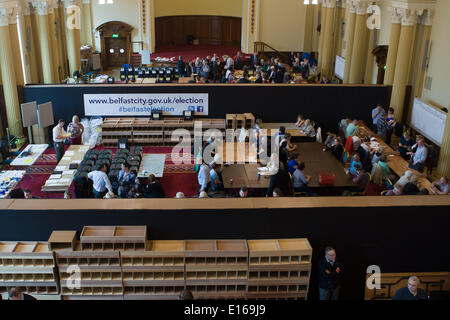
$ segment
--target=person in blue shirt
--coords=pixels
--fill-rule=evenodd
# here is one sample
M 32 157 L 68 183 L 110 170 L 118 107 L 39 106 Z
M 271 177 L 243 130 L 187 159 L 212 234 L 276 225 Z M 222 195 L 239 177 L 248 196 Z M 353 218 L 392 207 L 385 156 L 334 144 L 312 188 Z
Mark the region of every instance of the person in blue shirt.
M 118 190 L 118 194 L 119 198 L 136 198 L 139 186 L 139 181 L 136 176 L 135 173 L 130 170 L 131 167 L 129 163 L 123 163 L 121 169 L 118 175 L 119 186 Z
M 288 166 L 287 164 L 288 173 L 289 171 L 292 175 L 296 169 L 296 168 L 298 165 L 298 160 L 297 162 L 298 154 L 296 153 L 294 153 L 289 156 Z
M 305 167 L 305 163 L 301 162 L 297 167 L 293 174 L 294 180 L 293 185 L 295 193 L 296 192 L 307 192 L 309 196 L 310 195 L 311 195 L 310 191 L 308 187 L 308 183 L 310 182 L 311 178 L 310 176 L 306 176 L 303 171 L 304 171 Z
M 355 175 L 356 171 L 355 165 L 358 164 L 360 167 L 361 168 L 363 167 L 361 162 L 360 157 L 358 153 L 355 153 L 353 157 L 351 158 L 350 163 L 349 169 L 347 170 L 347 174 L 351 175 Z
M 385 110 L 383 108 L 379 103 L 377 106 L 377 107 L 372 110 L 373 127 L 373 131 L 376 132 L 377 132 L 377 123 L 380 118 L 385 114 Z

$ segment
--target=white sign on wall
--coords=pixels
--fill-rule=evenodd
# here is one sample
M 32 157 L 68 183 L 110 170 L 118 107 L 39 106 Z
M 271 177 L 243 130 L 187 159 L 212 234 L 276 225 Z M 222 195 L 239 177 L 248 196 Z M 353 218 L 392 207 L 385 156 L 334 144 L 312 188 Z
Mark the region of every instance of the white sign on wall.
M 448 115 L 444 112 L 432 106 L 417 98 L 414 99 L 412 114 L 411 117 L 411 125 L 414 129 L 439 146 L 441 146 L 447 117 Z
M 85 116 L 150 116 L 153 111 L 162 111 L 163 115 L 182 116 L 184 111 L 188 110 L 192 111 L 195 115 L 208 115 L 208 94 L 84 94 Z

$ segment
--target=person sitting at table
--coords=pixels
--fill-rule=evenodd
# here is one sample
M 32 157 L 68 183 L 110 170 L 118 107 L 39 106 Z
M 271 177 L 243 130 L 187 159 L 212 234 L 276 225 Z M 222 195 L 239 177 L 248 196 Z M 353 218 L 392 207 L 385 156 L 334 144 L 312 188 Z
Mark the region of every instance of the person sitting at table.
M 410 135 L 409 131 L 407 130 L 402 134 L 404 135 L 400 138 L 399 147 L 397 151 L 399 152 L 401 157 L 406 160 L 408 161 L 410 160 L 410 156 L 407 153 L 411 151 L 411 148 L 414 144 L 414 142 Z
M 82 136 L 84 132 L 84 128 L 83 124 L 79 122 L 79 119 L 77 115 L 73 115 L 72 122 L 68 124 L 67 130 L 69 134 L 70 132 L 70 138 L 69 138 L 71 146 L 72 145 L 81 145 L 82 143 Z
M 255 79 L 254 83 L 260 84 L 263 83 L 263 80 L 261 72 L 256 72 L 255 75 Z
M 312 138 L 316 136 L 316 133 L 314 128 L 311 123 L 311 120 L 309 119 L 307 119 L 304 124 L 304 126 L 302 130 L 301 128 L 301 132 L 307 136 Z
M 339 160 L 341 160 L 343 152 L 344 152 L 344 148 L 340 141 L 340 139 L 341 138 L 337 137 L 333 139 L 331 143 L 331 146 L 329 147 L 326 145 L 323 151 L 329 151 Z
M 284 195 L 281 189 L 279 188 L 275 188 L 272 193 L 272 196 L 275 197 L 284 197 Z
M 298 154 L 297 153 L 293 153 L 289 155 L 289 160 L 287 165 L 287 169 L 289 173 L 293 174 L 296 169 L 294 168 L 299 164 L 297 160 L 298 156 Z
M 387 157 L 384 155 L 382 155 L 379 160 L 378 163 L 381 167 L 383 172 L 383 178 L 386 179 L 389 177 L 389 166 L 387 164 Z
M 286 133 L 284 139 L 282 140 L 286 140 L 287 144 L 286 149 L 288 153 L 294 152 L 297 148 L 297 145 L 292 144 L 291 141 L 292 135 L 290 133 Z
M 400 187 L 404 188 L 404 187 L 407 183 L 411 182 L 412 178 L 414 175 L 412 171 L 410 170 L 406 170 L 404 173 L 398 180 L 395 184 L 396 186 L 400 186 Z
M 233 67 L 229 67 L 231 68 L 229 70 L 228 68 L 225 74 L 225 77 L 226 83 L 233 83 L 235 79 L 234 76 L 234 71 Z
M 354 118 L 350 124 L 349 123 L 346 129 L 345 134 L 346 139 L 348 139 L 348 137 L 353 136 L 354 133 L 357 128 L 358 120 Z
M 424 169 L 424 165 L 427 158 L 428 152 L 428 151 L 424 144 L 424 139 L 423 137 L 419 137 L 417 143 L 417 148 L 415 152 L 411 152 L 407 153 L 412 155 L 412 160 L 410 163 L 409 168 L 414 169 L 422 173 Z
M 32 196 L 32 194 L 31 190 L 27 189 L 26 189 L 22 192 L 24 192 L 25 199 L 39 199 L 41 198 L 37 197 Z
M 160 182 L 155 176 L 154 174 L 150 174 L 148 178 L 148 180 L 147 184 L 142 187 L 142 194 L 144 198 L 165 198 L 165 193 L 161 183 Z
M 90 171 L 86 177 L 87 179 L 91 179 L 93 182 L 93 188 L 94 198 L 99 199 L 103 199 L 106 194 L 108 189 L 109 192 L 113 192 L 113 188 L 107 175 L 107 172 L 109 172 L 109 169 L 107 164 L 103 164 L 103 166 L 98 170 Z
M 373 195 L 379 195 L 382 191 L 387 189 L 386 186 L 386 179 L 385 179 L 382 166 L 377 162 L 373 166 L 371 174 L 372 178 L 367 187 L 366 192 L 368 196 Z
M 355 184 L 359 185 L 361 188 L 364 187 L 366 173 L 364 169 L 358 164 L 355 164 L 354 169 L 355 167 L 355 171 L 354 174 L 351 175 L 352 181 Z
M 380 158 L 383 154 L 385 149 L 385 147 L 381 146 L 379 146 L 376 150 L 372 157 L 372 161 L 371 159 L 372 165 L 373 165 L 378 162 Z
M 301 128 L 302 128 L 303 124 L 304 126 L 305 118 L 302 116 L 304 115 L 299 114 L 297 117 L 296 127 Z
M 410 182 L 406 183 L 406 184 L 403 188 L 403 194 L 406 195 L 416 195 L 420 193 L 421 192 L 417 184 L 418 183 L 418 179 L 417 176 L 412 176 L 410 180 Z
M 20 188 L 18 188 L 13 190 L 12 190 L 9 195 L 10 199 L 25 199 L 24 191 Z
M 221 167 L 218 163 L 213 163 L 211 166 L 210 173 L 211 187 L 211 191 L 212 191 L 216 192 L 224 190 L 224 187 L 223 182 L 221 176 Z
M 345 118 L 340 121 L 340 125 L 343 130 L 347 130 L 346 129 L 348 125 L 349 124 L 350 124 L 352 120 L 348 117 Z
M 355 165 L 358 164 L 361 169 L 363 167 L 361 161 L 360 157 L 358 153 L 355 153 L 351 159 L 350 162 L 349 169 L 346 169 L 346 174 L 351 176 L 355 174 Z
M 294 181 L 293 182 L 294 191 L 297 192 L 307 192 L 309 196 L 310 194 L 310 190 L 309 192 L 308 184 L 311 180 L 311 176 L 307 176 L 304 174 L 305 164 L 306 163 L 302 162 L 296 166 L 295 170 L 293 174 Z
M 389 190 L 383 195 L 388 196 L 398 196 L 403 194 L 403 188 L 401 186 L 397 185 L 395 185 L 394 188 L 395 189 Z
M 119 172 L 118 177 L 119 188 L 118 189 L 118 194 L 119 198 L 136 198 L 139 186 L 139 181 L 134 173 L 130 169 L 131 167 L 129 163 L 123 163 Z
M 446 177 L 441 177 L 439 181 L 436 181 L 431 184 L 431 190 L 435 193 L 439 195 L 445 195 L 449 194 L 450 188 L 449 190 L 448 178 Z

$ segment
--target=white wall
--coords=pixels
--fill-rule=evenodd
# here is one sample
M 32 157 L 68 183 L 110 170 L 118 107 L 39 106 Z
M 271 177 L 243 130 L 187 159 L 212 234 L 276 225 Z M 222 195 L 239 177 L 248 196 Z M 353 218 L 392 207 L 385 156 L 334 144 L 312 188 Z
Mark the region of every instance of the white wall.
M 436 6 L 436 11 L 433 24 L 431 36 L 431 52 L 428 70 L 426 71 L 426 75 L 432 77 L 432 85 L 431 90 L 424 88 L 422 95 L 423 98 L 428 99 L 444 107 L 449 108 L 450 98 L 450 17 L 450 0 L 438 0 Z
M 134 29 L 132 33 L 132 41 L 144 41 L 146 46 L 148 46 L 148 40 L 145 39 L 141 40 L 140 29 L 140 0 L 114 0 L 114 4 L 105 4 L 101 5 L 96 1 L 92 1 L 93 26 L 94 30 L 101 25 L 107 22 L 118 21 L 126 23 L 132 26 Z M 100 36 L 99 32 L 95 32 L 96 50 L 101 50 Z M 138 49 L 137 45 L 134 50 Z
M 261 0 L 261 15 L 260 32 L 261 40 L 279 51 L 303 51 L 306 8 L 302 0 Z

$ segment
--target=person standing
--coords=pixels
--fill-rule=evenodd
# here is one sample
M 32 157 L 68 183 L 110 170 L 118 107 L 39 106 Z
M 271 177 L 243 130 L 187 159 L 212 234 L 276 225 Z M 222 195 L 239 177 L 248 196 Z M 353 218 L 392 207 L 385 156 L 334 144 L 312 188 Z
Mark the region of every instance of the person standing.
M 383 108 L 379 103 L 377 106 L 377 107 L 372 110 L 373 127 L 373 131 L 376 132 L 377 132 L 377 123 L 380 118 L 385 114 L 385 110 Z
M 378 120 L 376 126 L 377 126 L 377 130 L 376 132 L 382 139 L 384 141 L 387 143 L 388 140 L 389 130 L 387 119 L 387 115 L 385 112 Z
M 320 300 L 338 300 L 339 293 L 340 287 L 340 283 L 342 275 L 342 266 L 336 259 L 336 250 L 332 247 L 326 247 L 325 252 L 325 256 L 321 258 L 319 265 L 319 273 L 320 271 L 319 280 L 319 286 Z
M 179 56 L 179 59 L 177 63 L 177 67 L 180 79 L 181 78 L 185 76 L 185 71 L 186 67 L 185 63 L 182 59 L 182 56 Z
M 118 175 L 119 187 L 118 192 L 119 198 L 135 198 L 138 190 L 139 185 L 139 181 L 134 173 L 130 170 L 131 166 L 127 163 L 123 163 L 121 169 Z
M 428 297 L 427 293 L 422 289 L 417 287 L 420 283 L 420 282 L 419 278 L 415 276 L 411 276 L 408 280 L 408 286 L 406 287 L 401 288 L 397 290 L 393 298 L 393 300 L 424 300 L 428 298 Z
M 81 145 L 82 143 L 82 136 L 84 132 L 84 127 L 79 121 L 78 115 L 74 115 L 71 123 L 69 123 L 67 130 L 70 135 L 70 144 L 73 145 Z
M 98 170 L 92 171 L 88 173 L 87 178 L 92 180 L 93 182 L 93 189 L 94 197 L 97 199 L 103 199 L 107 192 L 107 190 L 112 193 L 113 193 L 113 189 L 109 179 L 106 173 L 107 171 L 108 173 L 108 165 L 104 163 L 100 170 Z
M 62 158 L 64 154 L 64 139 L 68 138 L 70 136 L 65 132 L 64 127 L 64 120 L 60 119 L 57 124 L 53 129 L 53 135 L 54 147 L 55 149 L 57 162 L 59 163 Z

